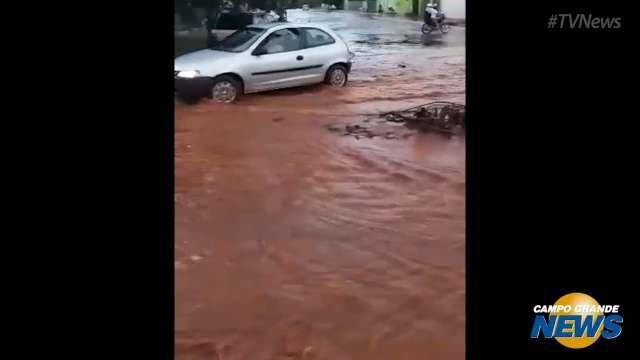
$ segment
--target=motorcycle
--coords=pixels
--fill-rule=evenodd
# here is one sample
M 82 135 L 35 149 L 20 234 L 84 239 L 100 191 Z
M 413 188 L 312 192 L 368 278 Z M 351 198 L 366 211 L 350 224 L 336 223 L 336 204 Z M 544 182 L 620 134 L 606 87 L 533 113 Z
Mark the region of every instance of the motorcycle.
M 446 34 L 450 29 L 449 25 L 445 23 L 445 15 L 444 13 L 440 13 L 433 21 L 435 22 L 435 26 L 426 22 L 423 24 L 422 29 L 422 33 L 426 35 L 430 34 L 431 32 L 437 28 L 439 29 L 442 34 Z

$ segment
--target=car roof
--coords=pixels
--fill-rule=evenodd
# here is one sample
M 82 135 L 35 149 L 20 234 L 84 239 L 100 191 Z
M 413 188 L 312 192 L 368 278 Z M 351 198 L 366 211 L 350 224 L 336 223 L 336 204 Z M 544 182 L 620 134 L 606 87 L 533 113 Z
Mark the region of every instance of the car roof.
M 269 29 L 277 26 L 284 25 L 286 25 L 282 23 L 261 23 L 257 24 L 253 24 L 246 26 L 248 27 L 265 29 Z
M 316 28 L 324 30 L 331 30 L 330 28 L 323 24 L 310 23 L 304 22 L 288 22 L 284 23 L 268 23 L 256 24 L 248 25 L 247 27 L 259 28 L 264 29 L 276 29 L 276 30 L 289 27 L 309 27 Z

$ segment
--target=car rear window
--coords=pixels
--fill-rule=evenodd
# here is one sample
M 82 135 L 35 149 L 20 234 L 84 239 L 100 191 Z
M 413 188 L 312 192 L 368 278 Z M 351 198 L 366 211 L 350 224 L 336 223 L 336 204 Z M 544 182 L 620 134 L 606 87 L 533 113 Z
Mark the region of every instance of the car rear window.
M 305 47 L 313 47 L 331 44 L 335 43 L 335 39 L 330 35 L 324 31 L 316 28 L 302 28 L 305 35 L 305 39 L 306 43 Z
M 269 35 L 260 46 L 260 48 L 264 49 L 267 54 L 271 54 L 298 50 L 301 48 L 300 37 L 300 31 L 296 28 L 285 28 L 274 32 Z

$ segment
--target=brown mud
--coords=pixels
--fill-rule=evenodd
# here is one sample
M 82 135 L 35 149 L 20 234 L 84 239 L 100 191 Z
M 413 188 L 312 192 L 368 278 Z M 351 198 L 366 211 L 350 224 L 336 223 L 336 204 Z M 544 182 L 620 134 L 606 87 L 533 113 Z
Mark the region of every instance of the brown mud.
M 175 136 L 175 327 L 176 359 L 263 360 L 279 359 L 376 360 L 464 359 L 465 347 L 465 139 L 428 133 L 392 140 L 382 137 L 357 139 L 327 131 L 327 124 L 346 126 L 373 114 L 439 100 L 464 103 L 464 52 L 456 48 L 430 48 L 423 45 L 392 44 L 377 46 L 349 42 L 358 56 L 348 87 L 339 89 L 317 86 L 248 95 L 235 105 L 220 105 L 205 101 L 193 105 L 175 104 Z M 345 29 L 346 39 L 362 39 L 353 30 Z

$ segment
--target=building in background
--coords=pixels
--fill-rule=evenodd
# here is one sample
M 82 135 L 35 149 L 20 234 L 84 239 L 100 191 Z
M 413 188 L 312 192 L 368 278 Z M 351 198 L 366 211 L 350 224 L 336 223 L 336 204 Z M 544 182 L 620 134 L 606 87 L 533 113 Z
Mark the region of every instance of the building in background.
M 404 15 L 416 15 L 421 17 L 427 4 L 431 2 L 440 4 L 440 10 L 445 12 L 446 16 L 452 19 L 464 20 L 466 16 L 466 0 L 382 0 L 344 0 L 344 10 L 356 10 L 366 9 L 367 12 L 378 12 L 379 5 L 381 5 L 385 13 L 388 12 L 389 7 L 393 7 L 397 14 Z
M 447 17 L 451 19 L 462 20 L 466 19 L 466 0 L 439 0 L 434 2 L 440 4 L 439 9 L 445 13 Z M 422 7 L 423 12 L 425 7 L 430 1 L 428 0 L 420 0 Z
M 367 7 L 367 1 L 357 0 L 344 0 L 344 7 L 342 7 L 346 10 L 357 11 L 365 7 Z
M 374 13 L 378 12 L 379 5 L 382 5 L 384 11 L 387 12 L 389 7 L 393 7 L 397 14 L 408 14 L 412 13 L 413 9 L 413 3 L 415 2 L 417 7 L 418 0 L 348 0 L 344 0 L 344 9 L 349 10 L 358 10 L 365 9 L 365 11 Z

